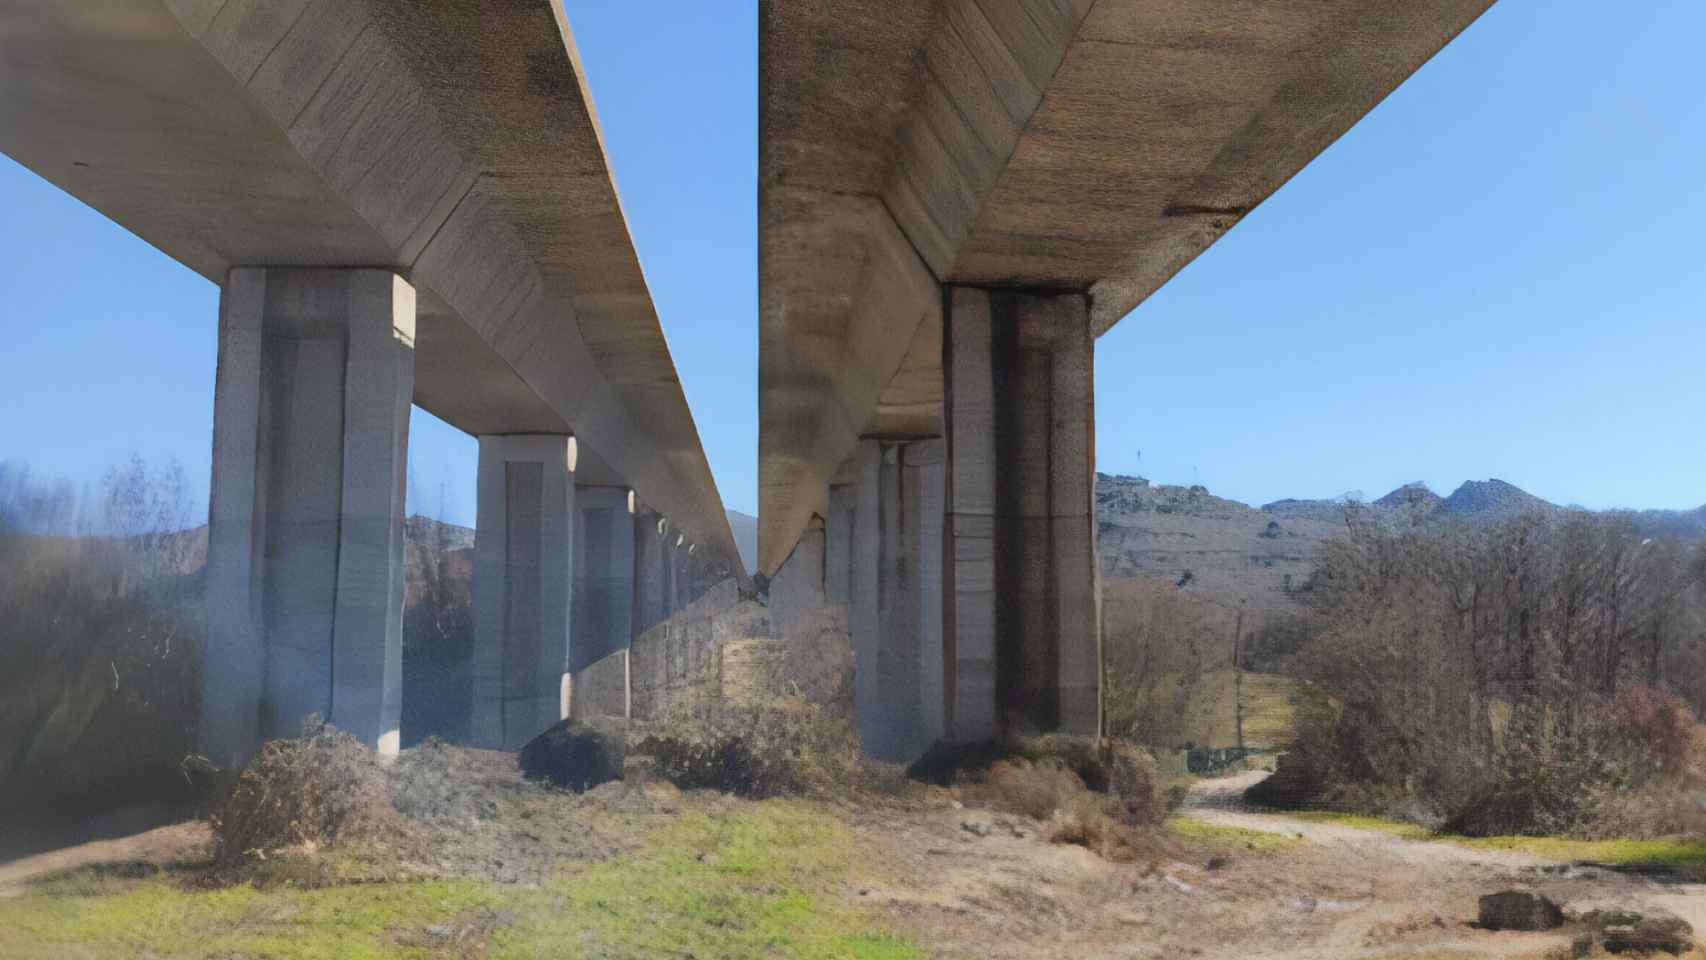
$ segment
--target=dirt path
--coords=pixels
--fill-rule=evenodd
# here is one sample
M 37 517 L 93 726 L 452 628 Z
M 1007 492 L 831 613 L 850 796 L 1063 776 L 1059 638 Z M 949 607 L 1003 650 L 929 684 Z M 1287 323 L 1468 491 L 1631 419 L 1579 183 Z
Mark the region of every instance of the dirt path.
M 211 844 L 211 838 L 206 822 L 195 821 L 162 827 L 126 837 L 81 843 L 0 864 L 0 899 L 18 896 L 29 882 L 87 867 L 106 865 L 143 863 L 163 867 L 204 857 Z
M 1047 843 L 1034 822 L 975 811 L 873 811 L 859 824 L 889 868 L 890 880 L 858 894 L 883 907 L 902 929 L 949 957 L 1034 958 L 1251 958 L 1255 960 L 1377 960 L 1402 957 L 1541 958 L 1569 945 L 1572 930 L 1544 933 L 1488 932 L 1473 926 L 1479 895 L 1515 887 L 1537 890 L 1578 911 L 1605 904 L 1661 906 L 1684 917 L 1706 932 L 1706 888 L 1668 885 L 1600 870 L 1571 868 L 1535 857 L 1403 838 L 1376 831 L 1306 821 L 1245 808 L 1239 797 L 1261 774 L 1201 782 L 1181 815 L 1208 823 L 1292 837 L 1303 841 L 1279 850 L 1252 849 L 1235 841 L 1220 849 L 1166 840 L 1138 863 L 1110 863 L 1080 848 Z
M 1316 846 L 1338 849 L 1348 858 L 1394 860 L 1419 866 L 1440 867 L 1462 866 L 1515 871 L 1552 866 L 1554 861 L 1517 852 L 1475 849 L 1448 843 L 1422 842 L 1372 830 L 1311 821 L 1252 808 L 1242 801 L 1243 792 L 1268 775 L 1261 770 L 1235 776 L 1202 781 L 1195 784 L 1181 812 L 1185 816 L 1211 824 L 1294 837 Z
M 1445 868 L 1456 866 L 1525 873 L 1548 873 L 1560 870 L 1559 862 L 1512 851 L 1478 849 L 1447 842 L 1413 840 L 1365 829 L 1315 822 L 1251 808 L 1242 801 L 1242 793 L 1268 774 L 1259 771 L 1196 783 L 1182 811 L 1185 815 L 1209 823 L 1300 837 L 1312 844 L 1338 848 L 1350 857 L 1389 857 L 1406 863 Z M 1587 879 L 1587 889 L 1579 890 L 1581 883 L 1564 889 L 1583 893 L 1583 904 L 1598 902 L 1613 903 L 1635 897 L 1672 911 L 1706 935 L 1706 885 L 1665 883 L 1590 868 L 1566 867 L 1561 875 Z

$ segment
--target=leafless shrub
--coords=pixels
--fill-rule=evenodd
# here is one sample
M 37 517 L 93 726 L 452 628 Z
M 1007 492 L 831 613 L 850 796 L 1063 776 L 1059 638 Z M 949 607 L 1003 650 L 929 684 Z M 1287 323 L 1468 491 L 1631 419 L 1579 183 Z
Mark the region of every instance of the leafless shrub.
M 389 807 L 385 776 L 374 754 L 353 737 L 313 718 L 308 719 L 300 738 L 270 741 L 243 769 L 230 796 L 212 820 L 217 860 L 223 864 L 239 863 L 251 857 L 264 858 L 268 852 L 293 847 L 328 847 L 374 837 L 386 826 Z
M 1107 859 L 1123 860 L 1149 845 L 1149 838 L 1143 829 L 1158 820 L 1136 820 L 1115 793 L 1094 790 L 1073 769 L 1069 761 L 1059 756 L 1041 755 L 1034 759 L 1018 756 L 994 762 L 985 773 L 961 789 L 970 803 L 1005 813 L 1029 817 L 1042 823 L 1051 842 L 1082 845 Z
M 1656 691 L 1687 674 L 1695 613 L 1682 550 L 1641 536 L 1626 518 L 1581 514 L 1524 516 L 1487 531 L 1456 528 L 1386 530 L 1352 516 L 1345 539 L 1330 544 L 1309 592 L 1316 617 L 1302 667 L 1310 683 L 1298 708 L 1298 741 L 1267 793 L 1438 822 L 1467 833 L 1592 832 L 1612 798 L 1647 788 L 1673 789 L 1692 720 L 1682 721 L 1682 703 Z
M 1213 707 L 1202 693 L 1203 678 L 1216 667 L 1231 667 L 1233 621 L 1223 612 L 1164 583 L 1141 579 L 1105 584 L 1103 605 L 1106 700 L 1110 733 L 1156 746 L 1184 746 L 1194 741 L 1194 732 L 1204 727 L 1200 713 Z

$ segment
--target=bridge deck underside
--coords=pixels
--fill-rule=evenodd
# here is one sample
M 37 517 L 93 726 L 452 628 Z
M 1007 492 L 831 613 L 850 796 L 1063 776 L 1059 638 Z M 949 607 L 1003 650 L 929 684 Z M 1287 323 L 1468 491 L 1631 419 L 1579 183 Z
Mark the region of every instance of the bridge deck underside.
M 827 485 L 862 436 L 918 433 L 940 414 L 940 340 L 941 284 L 1089 293 L 1095 333 L 1106 331 L 1348 129 L 1490 5 L 1492 0 L 1286 0 L 1205 4 L 1191 0 L 942 0 L 904 5 L 858 0 L 828 4 L 767 0 L 762 4 L 760 174 L 761 309 L 760 570 L 772 573 L 788 555 L 813 514 L 824 514 Z
M 468 433 L 573 432 L 648 502 L 738 569 L 733 541 L 623 217 L 578 59 L 557 3 L 489 0 L 18 0 L 0 14 L 0 147 L 14 159 L 216 284 L 236 265 L 383 266 L 407 275 L 420 293 L 417 402 Z M 213 317 L 186 318 L 213 335 Z

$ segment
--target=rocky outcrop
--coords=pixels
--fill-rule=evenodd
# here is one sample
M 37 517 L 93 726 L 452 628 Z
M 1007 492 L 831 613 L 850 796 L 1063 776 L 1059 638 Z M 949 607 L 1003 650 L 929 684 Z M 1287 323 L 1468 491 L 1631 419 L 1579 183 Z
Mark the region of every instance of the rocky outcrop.
M 1695 943 L 1691 925 L 1679 917 L 1659 909 L 1643 908 L 1639 911 L 1628 909 L 1594 910 L 1584 915 L 1581 919 L 1592 941 L 1608 953 L 1646 955 L 1662 952 L 1680 956 L 1693 950 Z
M 1556 929 L 1564 923 L 1563 910 L 1547 897 L 1528 891 L 1508 890 L 1479 897 L 1478 925 L 1487 930 L 1539 931 Z

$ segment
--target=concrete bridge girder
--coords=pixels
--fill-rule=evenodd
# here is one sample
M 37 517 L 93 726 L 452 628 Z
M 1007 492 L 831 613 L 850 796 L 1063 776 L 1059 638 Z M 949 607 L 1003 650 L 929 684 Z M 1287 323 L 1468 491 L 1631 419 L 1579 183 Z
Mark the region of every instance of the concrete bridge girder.
M 967 317 L 979 315 L 996 335 L 1070 328 L 1086 347 L 1024 362 L 1083 381 L 1085 407 L 1070 419 L 1089 423 L 1088 342 L 1114 324 L 1333 141 L 1491 5 L 1491 0 L 1431 0 L 1396 5 L 1369 0 L 1218 6 L 1179 0 L 940 0 L 898 8 L 878 0 L 851 0 L 830 7 L 763 0 L 760 190 L 761 298 L 760 573 L 776 575 L 825 524 L 824 597 L 845 591 L 840 557 L 862 540 L 846 530 L 846 466 L 865 442 L 939 435 L 948 438 L 949 557 L 944 573 L 949 734 L 959 738 L 1040 725 L 1093 730 L 1099 710 L 1093 639 L 1100 627 L 1081 620 L 1095 599 L 1094 528 L 1088 509 L 1035 511 L 1037 490 L 1088 488 L 1094 474 L 1093 436 L 1077 426 L 1044 425 L 1008 394 L 1038 391 L 1041 381 L 995 356 L 966 368 Z M 966 512 L 967 484 L 995 467 L 1024 476 L 1013 503 Z M 1012 648 L 1013 624 L 1051 638 L 1036 649 Z M 998 580 L 1004 608 L 972 596 Z M 1012 680 L 1018 662 L 1025 676 L 1053 676 L 1044 686 Z M 998 409 L 1010 422 L 967 431 Z M 972 381 L 989 386 L 975 403 L 967 397 Z M 1053 478 L 1038 487 L 1037 463 Z M 1017 541 L 1004 528 L 1031 530 Z
M 737 569 L 736 553 L 610 179 L 595 115 L 559 5 L 488 0 L 223 0 L 19 1 L 0 16 L 0 146 L 7 154 L 217 284 L 236 266 L 385 267 L 408 279 L 418 296 L 417 403 L 469 434 L 571 432 L 594 445 L 624 478 Z
M 222 288 L 209 612 L 215 623 L 204 734 L 215 759 L 239 761 L 265 736 L 294 733 L 306 712 L 319 712 L 379 749 L 396 749 L 400 698 L 401 516 L 410 401 L 474 436 L 505 438 L 495 496 L 482 476 L 481 514 L 515 518 L 496 555 L 482 523 L 481 570 L 504 594 L 480 601 L 482 622 L 527 624 L 524 649 L 479 670 L 483 699 L 501 701 L 519 731 L 561 711 L 570 625 L 573 518 L 565 515 L 577 471 L 514 455 L 523 435 L 581 444 L 581 483 L 635 488 L 726 570 L 740 572 L 738 555 L 625 224 L 581 68 L 558 3 L 488 0 L 18 0 L 0 13 L 0 149 Z M 600 645 L 626 644 L 618 559 L 586 606 L 611 609 Z

